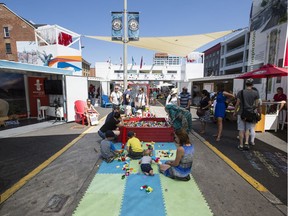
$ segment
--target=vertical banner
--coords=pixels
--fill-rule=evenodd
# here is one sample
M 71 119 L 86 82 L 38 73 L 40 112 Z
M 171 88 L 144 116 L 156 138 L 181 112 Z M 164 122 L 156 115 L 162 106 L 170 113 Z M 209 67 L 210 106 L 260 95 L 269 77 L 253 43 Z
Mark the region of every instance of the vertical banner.
M 111 13 L 112 19 L 112 40 L 115 41 L 121 41 L 122 39 L 123 20 L 123 16 L 122 12 L 113 12 Z
M 46 78 L 40 77 L 28 77 L 29 91 L 30 110 L 32 118 L 33 117 L 38 117 L 37 100 L 38 98 L 40 101 L 41 106 L 49 106 L 49 96 L 45 94 L 44 87 L 44 79 Z
M 128 35 L 129 41 L 138 41 L 139 39 L 139 12 L 128 12 L 127 16 L 128 26 Z

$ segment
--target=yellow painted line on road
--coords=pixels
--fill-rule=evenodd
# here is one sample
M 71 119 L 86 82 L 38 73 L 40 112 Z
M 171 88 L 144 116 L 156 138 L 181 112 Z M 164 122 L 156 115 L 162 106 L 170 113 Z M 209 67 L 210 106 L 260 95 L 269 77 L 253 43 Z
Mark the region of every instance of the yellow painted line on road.
M 4 193 L 0 194 L 0 204 L 4 202 L 6 200 L 18 190 L 23 186 L 31 179 L 45 168 L 50 164 L 56 159 L 60 156 L 67 150 L 71 147 L 76 143 L 85 135 L 91 130 L 95 127 L 93 126 L 89 128 L 68 144 L 41 164 L 25 176 L 22 178 L 10 188 L 5 191 Z M 106 117 L 104 117 L 99 121 L 101 121 Z
M 268 190 L 260 183 L 252 177 L 249 175 L 237 165 L 232 161 L 216 148 L 207 141 L 204 141 L 205 146 L 206 145 L 215 153 L 222 159 L 233 169 L 243 178 L 256 189 L 261 192 L 267 192 Z

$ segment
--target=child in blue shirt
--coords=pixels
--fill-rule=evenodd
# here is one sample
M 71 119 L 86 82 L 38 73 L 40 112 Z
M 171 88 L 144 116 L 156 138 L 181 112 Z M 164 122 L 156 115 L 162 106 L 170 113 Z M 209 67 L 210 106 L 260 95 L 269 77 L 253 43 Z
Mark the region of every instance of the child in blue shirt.
M 108 163 L 112 162 L 117 155 L 123 152 L 121 151 L 123 150 L 116 150 L 116 149 L 112 141 L 114 140 L 115 136 L 115 135 L 112 130 L 108 130 L 105 134 L 106 138 L 105 139 L 101 141 L 100 145 L 100 149 L 103 160 L 104 160 Z

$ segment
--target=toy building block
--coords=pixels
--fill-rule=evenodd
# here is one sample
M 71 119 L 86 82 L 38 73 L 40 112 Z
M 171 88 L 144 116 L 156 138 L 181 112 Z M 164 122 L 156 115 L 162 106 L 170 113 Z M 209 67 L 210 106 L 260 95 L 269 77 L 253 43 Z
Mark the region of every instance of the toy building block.
M 140 190 L 146 189 L 148 186 L 149 185 L 144 185 L 140 187 Z
M 159 163 L 160 162 L 160 158 L 158 157 L 153 156 L 152 159 L 154 161 L 156 162 L 154 163 Z
M 153 188 L 149 186 L 145 189 L 148 194 L 152 192 L 153 190 Z

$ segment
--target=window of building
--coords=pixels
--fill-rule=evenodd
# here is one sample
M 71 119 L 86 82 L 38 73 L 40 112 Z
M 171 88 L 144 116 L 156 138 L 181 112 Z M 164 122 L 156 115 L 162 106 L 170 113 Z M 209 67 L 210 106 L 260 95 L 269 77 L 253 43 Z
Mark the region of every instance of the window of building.
M 9 43 L 7 43 L 5 44 L 6 48 L 6 54 L 11 54 L 12 52 L 11 48 L 11 44 Z
M 10 35 L 9 28 L 7 27 L 2 28 L 4 29 L 4 36 L 5 38 L 10 37 Z
M 127 73 L 130 74 L 136 74 L 137 72 L 137 70 L 127 70 Z
M 123 73 L 123 70 L 114 70 L 114 73 Z

